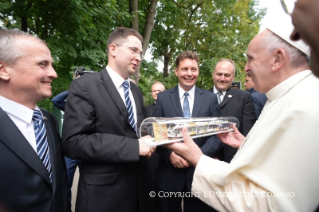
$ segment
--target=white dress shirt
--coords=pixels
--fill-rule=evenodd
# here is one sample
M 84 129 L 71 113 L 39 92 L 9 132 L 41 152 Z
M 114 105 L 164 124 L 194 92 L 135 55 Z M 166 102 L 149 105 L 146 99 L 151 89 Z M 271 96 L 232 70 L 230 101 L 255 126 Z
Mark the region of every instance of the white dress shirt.
M 222 94 L 220 96 L 221 102 L 222 102 L 227 91 L 222 91 Z M 214 92 L 218 97 L 218 94 L 216 94 L 220 91 L 218 90 L 216 90 L 218 89 L 214 86 Z
M 195 91 L 195 85 L 188 91 L 187 91 L 189 95 L 188 98 L 189 105 L 190 109 L 190 117 L 192 117 L 193 105 L 194 105 Z M 182 109 L 183 111 L 183 105 L 185 97 L 184 95 L 185 91 L 180 87 L 180 84 L 178 87 L 180 100 Z
M 125 106 L 126 104 L 125 100 L 124 91 L 123 82 L 126 80 L 122 77 L 108 66 L 106 68 L 110 77 L 112 80 L 121 97 L 124 103 Z M 137 116 L 136 107 L 135 103 L 134 98 L 130 89 L 130 82 L 129 84 L 129 96 L 131 100 L 134 114 L 135 125 L 137 126 Z M 125 79 L 127 80 L 129 79 Z
M 8 115 L 15 124 L 22 134 L 30 144 L 33 149 L 37 152 L 36 146 L 36 142 L 34 128 L 34 123 L 32 120 L 33 114 L 33 110 L 21 104 L 15 102 L 4 97 L 0 95 L 0 106 Z M 39 109 L 37 106 L 34 108 Z

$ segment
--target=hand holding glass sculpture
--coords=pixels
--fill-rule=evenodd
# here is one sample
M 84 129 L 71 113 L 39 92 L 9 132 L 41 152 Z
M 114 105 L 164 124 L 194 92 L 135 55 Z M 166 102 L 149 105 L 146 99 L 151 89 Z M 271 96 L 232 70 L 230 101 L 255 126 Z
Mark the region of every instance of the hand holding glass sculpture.
M 147 139 L 142 139 L 146 144 L 150 146 L 157 146 L 170 143 L 182 141 L 183 140 L 182 133 L 182 129 L 186 127 L 192 139 L 196 138 L 201 137 L 209 136 L 221 133 L 233 131 L 232 124 L 236 124 L 238 129 L 239 125 L 238 120 L 234 117 L 205 117 L 183 118 L 179 117 L 169 118 L 161 118 L 151 117 L 145 119 L 142 123 L 140 127 L 140 137 L 149 135 L 153 138 Z

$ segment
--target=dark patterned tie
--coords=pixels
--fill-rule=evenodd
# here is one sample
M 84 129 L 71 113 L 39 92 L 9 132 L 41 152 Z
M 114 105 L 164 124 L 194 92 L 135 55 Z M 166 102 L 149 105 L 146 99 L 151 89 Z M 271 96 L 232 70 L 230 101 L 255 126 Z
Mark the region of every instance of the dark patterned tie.
M 124 81 L 123 84 L 124 90 L 124 94 L 126 105 L 126 107 L 128 111 L 130 125 L 132 126 L 135 131 L 136 131 L 136 126 L 134 117 L 134 113 L 131 100 L 129 96 L 129 83 L 128 81 Z
M 224 94 L 222 92 L 218 91 L 217 93 L 218 101 L 219 105 L 221 102 L 221 96 Z
M 47 170 L 48 170 L 50 181 L 52 184 L 52 172 L 50 158 L 50 151 L 47 139 L 46 133 L 46 129 L 44 125 L 43 120 L 42 114 L 39 109 L 35 109 L 34 112 L 33 117 L 35 134 L 37 150 L 37 153 Z
M 183 104 L 183 116 L 186 117 L 190 117 L 190 110 L 188 98 L 189 94 L 188 92 L 185 92 L 184 95 L 185 96 Z

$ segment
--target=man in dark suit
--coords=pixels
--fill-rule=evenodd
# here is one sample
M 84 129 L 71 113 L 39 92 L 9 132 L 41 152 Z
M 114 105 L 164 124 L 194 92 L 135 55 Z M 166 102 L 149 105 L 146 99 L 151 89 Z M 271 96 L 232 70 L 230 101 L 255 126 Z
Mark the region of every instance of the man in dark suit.
M 156 102 L 158 93 L 163 92 L 161 91 L 165 91 L 165 87 L 164 84 L 158 81 L 154 82 L 151 88 L 151 93 L 153 100 L 154 98 L 154 103 L 150 104 L 146 106 L 145 105 L 146 113 L 146 117 L 152 117 L 152 115 Z
M 245 76 L 245 82 L 244 86 L 246 90 L 247 91 L 251 93 L 251 96 L 254 102 L 254 106 L 255 110 L 256 119 L 258 119 L 264 106 L 267 101 L 267 98 L 265 94 L 264 93 L 260 93 L 254 89 L 254 83 L 251 78 L 247 73 Z
M 54 116 L 50 113 L 37 107 L 37 102 L 43 99 L 51 96 L 51 84 L 53 79 L 58 77 L 52 66 L 52 60 L 50 51 L 44 41 L 19 30 L 0 30 L 0 126 L 0 208 L 5 211 L 27 211 L 55 212 L 70 211 L 70 205 L 67 198 L 67 183 L 65 165 L 60 149 L 60 137 L 56 120 Z
M 199 59 L 198 55 L 192 52 L 183 52 L 176 58 L 176 64 L 175 73 L 179 80 L 179 85 L 166 91 L 159 93 L 153 115 L 155 117 L 216 117 L 220 116 L 219 104 L 218 106 L 216 95 L 204 90 L 200 89 L 195 86 L 199 73 Z M 170 150 L 160 147 L 157 150 L 160 156 L 160 160 L 158 173 L 159 185 L 159 190 L 166 192 L 185 192 L 179 196 L 169 198 L 169 197 L 161 198 L 161 210 L 164 212 L 176 212 L 181 211 L 181 201 L 183 196 L 184 202 L 184 211 L 188 212 L 192 211 L 197 212 L 202 210 L 200 210 L 202 203 L 197 198 L 191 197 L 190 193 L 185 193 L 191 191 L 191 186 L 194 170 L 194 168 L 189 166 L 188 162 L 183 159 Z M 195 139 L 196 144 L 200 147 L 204 154 L 214 158 L 215 156 L 222 146 L 221 141 L 215 136 L 214 136 Z
M 152 191 L 157 193 L 158 191 L 157 181 L 158 179 L 158 172 L 159 156 L 157 152 L 154 152 L 150 158 L 146 161 L 146 164 L 145 171 L 147 175 L 147 182 L 148 186 L 147 193 L 151 192 Z M 144 118 L 151 117 L 156 103 L 158 93 L 165 91 L 165 87 L 163 83 L 157 81 L 156 80 L 151 87 L 151 93 L 153 100 L 154 98 L 154 103 L 148 104 L 150 105 L 145 106 L 146 113 L 146 117 Z M 148 199 L 148 203 L 149 207 L 148 206 L 147 212 L 160 211 L 160 206 L 159 199 L 158 195 L 153 197 L 149 197 Z
M 139 194 L 138 187 L 143 183 L 143 179 L 138 177 L 139 166 L 155 149 L 147 146 L 142 139 L 138 139 L 138 128 L 144 117 L 144 109 L 142 93 L 134 83 L 130 83 L 129 76 L 134 74 L 142 59 L 142 37 L 136 30 L 120 27 L 110 34 L 107 43 L 108 66 L 98 73 L 87 74 L 72 82 L 70 87 L 65 111 L 62 142 L 63 150 L 68 157 L 82 160 L 76 206 L 76 211 L 90 211 L 94 212 L 105 211 L 115 211 L 119 212 L 136 211 L 145 204 L 138 204 L 144 194 Z
M 239 131 L 245 136 L 246 136 L 254 124 L 256 119 L 253 101 L 249 92 L 233 88 L 231 86 L 235 76 L 235 64 L 233 60 L 227 59 L 223 59 L 218 61 L 215 67 L 213 74 L 214 87 L 209 90 L 217 95 L 218 100 L 222 116 L 232 116 L 237 118 L 239 122 Z M 221 160 L 225 161 L 229 163 L 238 150 L 232 147 L 225 144 L 223 148 L 218 157 Z

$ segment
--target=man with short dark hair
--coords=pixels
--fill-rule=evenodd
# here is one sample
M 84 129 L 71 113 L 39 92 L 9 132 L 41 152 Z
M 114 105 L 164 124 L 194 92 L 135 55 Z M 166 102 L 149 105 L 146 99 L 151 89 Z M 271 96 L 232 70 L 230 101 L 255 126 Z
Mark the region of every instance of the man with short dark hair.
M 212 76 L 214 83 L 214 87 L 208 90 L 216 94 L 219 102 L 220 111 L 222 116 L 232 116 L 238 119 L 239 123 L 239 131 L 246 136 L 254 124 L 256 119 L 253 101 L 249 92 L 237 89 L 230 87 L 235 77 L 235 61 L 228 59 L 221 59 L 216 65 Z M 225 161 L 229 163 L 237 151 L 237 149 L 227 145 L 225 145 L 218 156 L 219 159 Z
M 34 36 L 16 29 L 12 30 L 0 30 L 0 150 L 0 208 L 5 211 L 22 211 L 31 212 L 35 211 L 48 212 L 57 212 L 70 211 L 70 205 L 67 198 L 67 183 L 65 165 L 61 152 L 60 143 L 60 135 L 55 117 L 47 111 L 37 106 L 38 101 L 47 98 L 51 96 L 51 82 L 58 76 L 52 66 L 53 60 L 49 49 L 44 41 Z
M 256 119 L 258 119 L 265 104 L 267 100 L 267 98 L 265 94 L 260 93 L 254 89 L 254 84 L 251 78 L 247 73 L 245 76 L 245 81 L 244 86 L 246 90 L 247 91 L 251 93 L 251 96 L 254 102 L 254 107 L 255 111 Z
M 176 62 L 175 75 L 178 77 L 179 83 L 176 87 L 160 93 L 159 92 L 153 114 L 154 117 L 216 117 L 220 116 L 220 112 L 216 97 L 217 96 L 209 92 L 196 87 L 195 84 L 197 81 L 199 73 L 199 58 L 197 54 L 192 52 L 183 52 L 177 57 Z M 193 212 L 201 211 L 201 205 L 204 204 L 190 194 L 191 189 L 191 185 L 194 169 L 190 167 L 187 161 L 175 154 L 175 152 L 158 146 L 157 152 L 160 154 L 160 159 L 158 172 L 159 190 L 165 192 L 178 192 L 183 195 L 178 196 L 164 197 L 160 199 L 161 205 L 161 211 L 166 212 L 172 212 L 181 211 L 182 196 L 184 201 L 184 211 Z M 216 136 L 212 136 L 195 139 L 196 144 L 199 146 L 204 154 L 214 158 L 222 146 L 222 144 Z
M 138 139 L 138 128 L 144 117 L 145 112 L 142 93 L 135 84 L 129 81 L 129 76 L 134 74 L 142 59 L 142 37 L 136 30 L 120 27 L 110 34 L 107 44 L 108 65 L 101 72 L 84 75 L 71 83 L 66 106 L 63 129 L 63 141 L 62 146 L 66 156 L 81 160 L 81 173 L 79 181 L 76 207 L 76 211 L 95 212 L 103 211 L 133 212 L 144 206 L 140 195 L 139 188 L 143 182 L 142 178 L 138 177 L 139 167 L 145 163 L 146 157 L 150 157 L 155 148 L 150 148 L 143 142 L 143 138 Z

